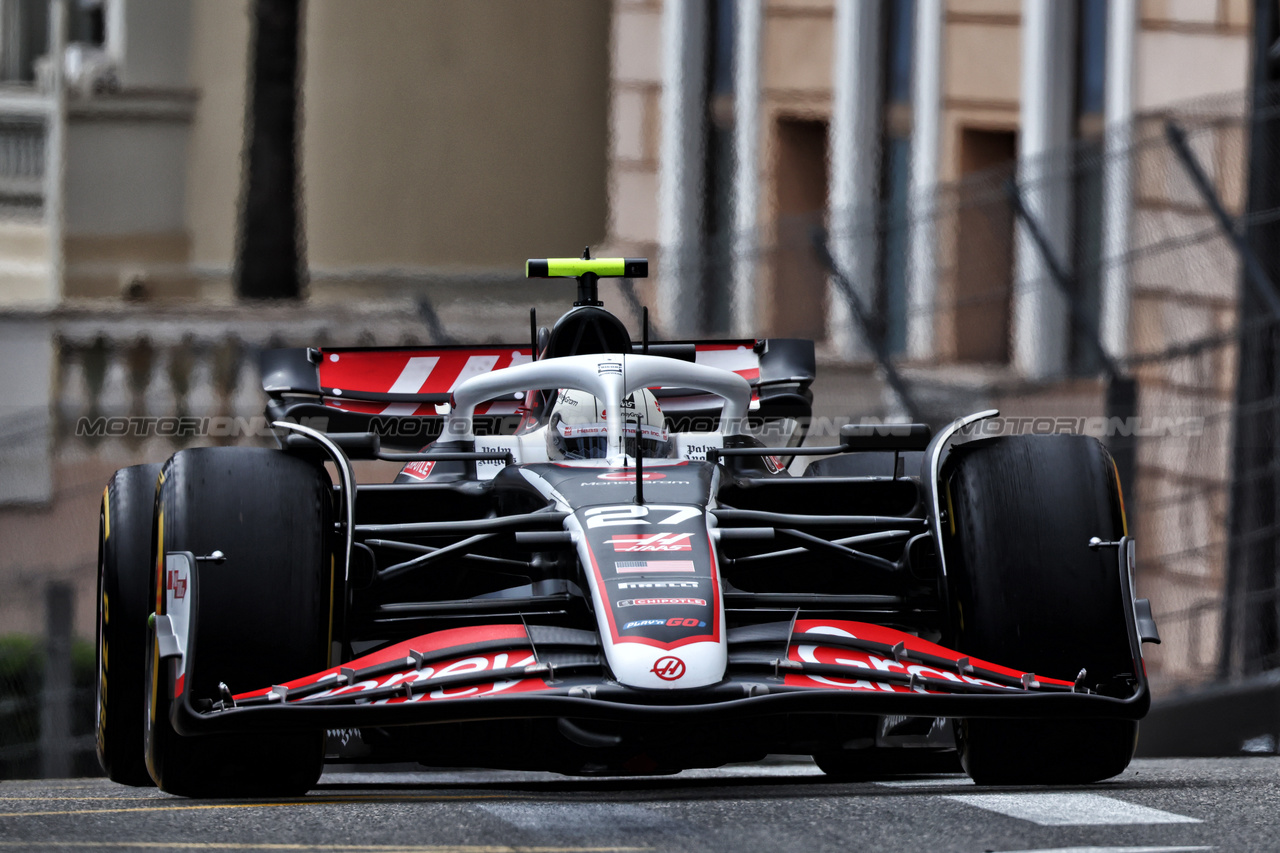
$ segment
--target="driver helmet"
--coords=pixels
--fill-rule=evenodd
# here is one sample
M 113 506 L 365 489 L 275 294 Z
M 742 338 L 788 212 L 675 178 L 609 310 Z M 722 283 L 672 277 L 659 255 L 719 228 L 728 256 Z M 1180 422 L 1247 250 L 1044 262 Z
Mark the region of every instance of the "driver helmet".
M 608 454 L 607 411 L 604 403 L 589 393 L 571 389 L 562 389 L 558 394 L 550 414 L 547 435 L 548 456 L 551 460 L 604 459 Z M 653 394 L 646 389 L 641 389 L 624 398 L 622 402 L 624 449 L 628 455 L 650 458 L 666 458 L 672 455 L 674 445 L 665 427 L 665 418 Z M 636 415 L 640 417 L 639 454 L 636 439 Z

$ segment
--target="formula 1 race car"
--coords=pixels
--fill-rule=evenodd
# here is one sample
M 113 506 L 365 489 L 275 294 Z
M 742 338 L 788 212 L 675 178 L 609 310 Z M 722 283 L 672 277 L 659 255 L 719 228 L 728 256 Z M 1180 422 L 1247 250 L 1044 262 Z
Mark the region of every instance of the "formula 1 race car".
M 528 261 L 528 276 L 576 278 L 579 296 L 570 311 L 523 346 L 280 349 L 264 353 L 261 368 L 279 448 L 210 447 L 180 450 L 165 463 L 118 470 L 103 493 L 99 571 L 98 754 L 111 779 L 189 796 L 295 795 L 314 785 L 326 760 L 545 770 L 569 774 L 661 774 L 785 754 L 811 755 L 828 775 L 851 779 L 961 765 L 979 783 L 1080 783 L 1111 777 L 1127 767 L 1149 699 L 1140 643 L 1158 640 L 1148 603 L 1133 596 L 1133 557 L 1115 465 L 1098 441 L 1078 435 L 979 437 L 983 411 L 933 433 L 926 424 L 846 424 L 824 438 L 807 433 L 815 372 L 813 343 L 788 339 L 650 343 L 647 320 L 639 343 L 598 300 L 598 278 L 646 276 L 647 260 L 586 258 Z M 356 484 L 353 459 L 404 462 L 394 483 Z

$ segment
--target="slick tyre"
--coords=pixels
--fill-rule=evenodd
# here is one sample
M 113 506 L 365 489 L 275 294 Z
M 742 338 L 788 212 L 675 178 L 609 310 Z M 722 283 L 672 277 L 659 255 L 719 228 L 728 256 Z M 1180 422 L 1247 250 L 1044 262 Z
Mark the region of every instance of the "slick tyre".
M 199 562 L 189 583 L 197 586 L 189 640 L 193 652 L 178 701 L 188 701 L 198 710 L 219 699 L 218 682 L 224 682 L 233 694 L 282 683 L 328 666 L 333 562 L 328 535 L 332 522 L 329 479 L 322 469 L 279 451 L 247 448 L 199 448 L 178 452 L 164 465 L 157 501 L 151 586 L 158 613 L 164 613 L 168 597 L 179 591 L 166 589 L 164 554 L 182 550 L 201 556 L 223 551 L 223 563 Z M 196 797 L 288 796 L 304 793 L 319 779 L 323 760 L 323 732 L 181 736 L 171 726 L 172 663 L 161 660 L 153 628 L 148 663 L 147 767 L 159 787 L 168 793 Z
M 97 577 L 96 710 L 96 735 L 98 760 L 110 780 L 132 786 L 150 786 L 154 784 L 146 768 L 144 750 L 145 691 L 144 683 L 151 568 L 150 553 L 153 511 L 160 465 L 139 465 L 118 470 L 107 483 L 101 502 Z
M 1123 509 L 1115 468 L 1107 451 L 1095 440 L 1081 435 L 1007 436 L 956 447 L 942 478 L 949 517 L 943 523 L 952 629 L 951 647 L 972 656 L 1042 675 L 1072 681 L 1085 668 L 1086 684 L 1109 696 L 1125 697 L 1132 692 L 1135 677 L 1116 548 L 1089 549 L 1091 536 L 1113 542 L 1125 535 Z M 1108 778 L 1125 770 L 1136 746 L 1137 722 L 1117 719 L 973 719 L 958 721 L 956 735 L 962 766 L 978 784 L 1086 783 Z

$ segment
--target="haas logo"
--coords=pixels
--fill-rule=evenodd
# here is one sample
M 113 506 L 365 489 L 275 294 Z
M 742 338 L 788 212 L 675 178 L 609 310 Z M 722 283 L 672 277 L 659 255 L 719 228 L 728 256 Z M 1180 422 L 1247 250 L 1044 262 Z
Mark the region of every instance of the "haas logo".
M 680 659 L 673 656 L 664 656 L 656 661 L 651 671 L 660 678 L 667 681 L 673 681 L 682 677 L 685 673 L 685 663 Z
M 674 534 L 670 533 L 658 533 L 654 534 L 616 534 L 606 542 L 613 546 L 615 552 L 643 552 L 688 551 L 692 550 L 691 540 L 693 533 Z
M 188 585 L 188 580 L 185 574 L 177 569 L 172 569 L 167 571 L 166 580 L 166 589 L 173 592 L 174 599 L 184 599 Z

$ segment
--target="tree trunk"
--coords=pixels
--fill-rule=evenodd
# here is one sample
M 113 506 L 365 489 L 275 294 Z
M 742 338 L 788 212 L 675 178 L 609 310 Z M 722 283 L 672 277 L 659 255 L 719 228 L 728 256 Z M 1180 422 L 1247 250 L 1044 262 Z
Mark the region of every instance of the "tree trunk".
M 256 299 L 298 299 L 306 276 L 299 225 L 297 162 L 297 120 L 301 87 L 299 61 L 302 20 L 301 0 L 255 0 L 244 158 L 246 164 L 239 216 L 234 280 L 238 297 Z

